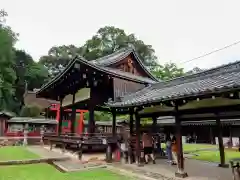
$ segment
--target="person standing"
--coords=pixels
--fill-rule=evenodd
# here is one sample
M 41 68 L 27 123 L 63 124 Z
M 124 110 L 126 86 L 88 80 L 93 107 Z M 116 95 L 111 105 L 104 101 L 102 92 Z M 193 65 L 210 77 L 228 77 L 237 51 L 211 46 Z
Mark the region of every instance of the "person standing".
M 148 133 L 143 133 L 142 138 L 143 147 L 144 151 L 145 163 L 148 164 L 149 160 L 149 156 L 151 156 L 153 163 L 154 165 L 155 163 L 155 158 L 153 152 L 153 140 L 152 136 Z

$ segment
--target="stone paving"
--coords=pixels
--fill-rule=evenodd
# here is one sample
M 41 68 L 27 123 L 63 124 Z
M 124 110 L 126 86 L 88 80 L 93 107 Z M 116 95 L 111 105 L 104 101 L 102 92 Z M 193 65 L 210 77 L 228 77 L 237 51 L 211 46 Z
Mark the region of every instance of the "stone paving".
M 89 168 L 100 168 L 105 167 L 113 170 L 116 172 L 121 172 L 126 175 L 130 174 L 132 176 L 137 177 L 137 179 L 141 179 L 156 180 L 156 179 L 163 180 L 179 180 L 180 178 L 175 177 L 176 166 L 172 166 L 167 163 L 165 159 L 161 159 L 157 160 L 157 164 L 152 164 L 144 165 L 143 167 L 139 167 L 134 164 L 125 164 L 117 163 L 107 164 L 102 161 L 96 161 L 85 163 L 85 164 L 77 159 L 77 158 L 71 155 L 71 159 L 63 162 L 55 162 L 57 166 L 59 166 L 66 171 L 74 171 L 85 170 Z M 190 177 L 184 178 L 187 180 L 231 180 L 232 176 L 230 168 L 222 168 L 218 167 L 214 164 L 199 161 L 190 159 L 185 159 L 185 169 Z M 31 146 L 27 148 L 33 152 L 43 157 L 49 157 L 70 156 L 59 152 L 49 150 L 40 146 Z
M 49 150 L 45 148 L 42 147 L 44 146 L 27 146 L 27 149 L 32 152 L 38 155 L 43 158 L 57 158 L 68 157 L 68 156 L 63 154 L 54 152 Z
M 189 176 L 189 177 L 184 179 L 189 180 L 231 180 L 232 176 L 231 169 L 229 168 L 222 168 L 218 167 L 214 164 L 202 162 L 196 160 L 186 159 L 185 162 L 185 169 Z M 139 173 L 147 174 L 155 176 L 155 175 L 160 174 L 165 176 L 165 179 L 177 179 L 179 178 L 174 178 L 177 166 L 172 166 L 166 163 L 166 160 L 160 159 L 161 160 L 157 160 L 157 164 L 152 164 L 144 165 L 144 167 L 138 167 L 134 164 L 130 165 L 129 164 L 123 165 L 121 165 L 121 168 L 126 168 L 124 169 L 132 170 Z

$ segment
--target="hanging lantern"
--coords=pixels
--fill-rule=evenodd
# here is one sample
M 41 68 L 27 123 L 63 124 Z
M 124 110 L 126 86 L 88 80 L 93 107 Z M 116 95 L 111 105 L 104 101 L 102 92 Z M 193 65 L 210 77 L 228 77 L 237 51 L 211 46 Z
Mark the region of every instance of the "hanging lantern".
M 75 63 L 74 66 L 75 69 L 80 69 L 80 64 L 79 63 Z

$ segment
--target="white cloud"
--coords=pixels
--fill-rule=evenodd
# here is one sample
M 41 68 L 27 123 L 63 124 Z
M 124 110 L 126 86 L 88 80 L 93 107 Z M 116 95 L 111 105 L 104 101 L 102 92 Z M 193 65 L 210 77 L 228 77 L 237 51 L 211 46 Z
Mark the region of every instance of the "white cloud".
M 50 48 L 55 45 L 70 44 L 81 45 L 88 39 L 101 27 L 108 25 L 113 25 L 123 29 L 129 33 L 134 33 L 147 44 L 151 44 L 156 51 L 160 63 L 164 63 L 170 61 L 178 63 L 183 62 L 211 51 L 225 46 L 234 42 L 240 40 L 240 27 L 238 20 L 240 13 L 238 9 L 240 2 L 232 0 L 210 0 L 193 1 L 191 0 L 176 0 L 172 1 L 158 0 L 139 1 L 135 0 L 123 0 L 119 1 L 109 0 L 90 0 L 86 1 L 72 0 L 65 1 L 61 0 L 43 0 L 39 1 L 25 0 L 18 1 L 14 0 L 0 0 L 0 9 L 5 8 L 9 15 L 8 22 L 16 32 L 20 33 L 20 39 L 16 47 L 24 49 L 32 55 L 37 60 L 41 56 L 47 53 Z M 236 46 L 198 60 L 181 65 L 188 70 L 197 65 L 201 68 L 208 68 L 240 59 L 240 45 Z

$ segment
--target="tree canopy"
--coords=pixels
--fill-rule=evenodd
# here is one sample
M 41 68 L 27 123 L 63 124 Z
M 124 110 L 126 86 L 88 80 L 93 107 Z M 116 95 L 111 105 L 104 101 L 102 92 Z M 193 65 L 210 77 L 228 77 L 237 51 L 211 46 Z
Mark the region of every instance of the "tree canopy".
M 30 54 L 26 53 L 25 51 L 14 48 L 15 43 L 18 41 L 18 34 L 13 31 L 6 23 L 7 14 L 3 9 L 0 12 L 0 86 L 0 111 L 4 110 L 13 111 L 18 114 L 21 112 L 26 111 L 26 106 L 23 110 L 24 104 L 24 94 L 26 90 L 32 90 L 36 88 L 40 88 L 43 84 L 58 73 L 62 71 L 69 61 L 77 55 L 81 56 L 88 60 L 94 60 L 110 54 L 122 48 L 129 47 L 133 47 L 141 58 L 146 67 L 150 69 L 155 76 L 162 80 L 166 80 L 180 76 L 184 74 L 183 69 L 178 67 L 173 63 L 168 63 L 161 66 L 158 62 L 153 47 L 144 43 L 143 41 L 139 39 L 133 34 L 128 34 L 122 29 L 111 26 L 106 26 L 101 28 L 93 35 L 91 39 L 87 40 L 82 46 L 78 47 L 74 45 L 70 45 L 54 46 L 48 51 L 47 55 L 41 57 L 38 62 L 34 61 Z M 96 119 L 104 118 L 104 120 L 109 119 L 109 115 L 102 113 L 96 113 Z
M 14 46 L 17 40 L 18 34 L 13 31 L 10 27 L 6 25 L 6 18 L 7 14 L 4 10 L 0 10 L 0 72 L 0 111 L 6 110 L 16 112 L 18 115 L 20 111 L 24 104 L 24 94 L 27 89 L 32 90 L 35 88 L 39 88 L 47 81 L 48 77 L 48 71 L 43 65 L 38 63 L 33 60 L 31 56 L 24 51 L 15 49 Z M 28 84 L 28 86 L 25 85 Z
M 39 62 L 47 67 L 49 71 L 53 76 L 62 71 L 71 59 L 77 55 L 81 56 L 88 60 L 92 60 L 111 54 L 116 51 L 122 48 L 127 47 L 134 47 L 137 52 L 145 65 L 148 66 L 153 66 L 157 65 L 157 57 L 155 56 L 155 52 L 151 45 L 146 45 L 143 41 L 136 38 L 134 34 L 126 34 L 123 29 L 116 28 L 112 26 L 106 26 L 99 29 L 95 35 L 91 39 L 87 40 L 83 46 L 79 47 L 72 45 L 65 45 L 56 47 L 56 45 L 49 50 L 47 55 L 40 58 Z
M 13 85 L 16 79 L 16 74 L 14 70 L 14 51 L 13 47 L 17 39 L 17 35 L 12 31 L 10 27 L 6 26 L 5 22 L 5 18 L 8 14 L 4 12 L 6 11 L 1 10 L 0 17 L 0 69 L 0 109 L 3 110 L 13 110 L 9 107 L 13 101 L 14 93 L 15 93 Z

